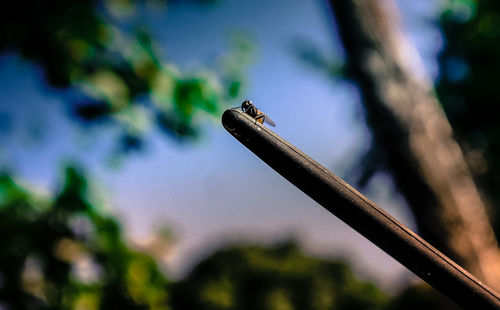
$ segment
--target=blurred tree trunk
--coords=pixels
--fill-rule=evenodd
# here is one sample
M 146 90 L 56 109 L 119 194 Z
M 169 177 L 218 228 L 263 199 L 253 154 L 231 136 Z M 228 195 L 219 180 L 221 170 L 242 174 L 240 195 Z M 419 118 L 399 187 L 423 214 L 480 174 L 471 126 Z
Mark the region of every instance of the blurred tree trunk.
M 483 202 L 470 173 L 461 150 L 453 135 L 452 129 L 435 96 L 431 81 L 426 77 L 420 58 L 402 31 L 396 6 L 391 0 L 330 0 L 339 31 L 347 56 L 347 68 L 360 87 L 364 101 L 366 118 L 373 134 L 374 146 L 383 149 L 384 165 L 392 175 L 398 188 L 402 192 L 414 214 L 421 235 L 432 244 L 472 273 L 496 289 L 500 289 L 500 252 Z

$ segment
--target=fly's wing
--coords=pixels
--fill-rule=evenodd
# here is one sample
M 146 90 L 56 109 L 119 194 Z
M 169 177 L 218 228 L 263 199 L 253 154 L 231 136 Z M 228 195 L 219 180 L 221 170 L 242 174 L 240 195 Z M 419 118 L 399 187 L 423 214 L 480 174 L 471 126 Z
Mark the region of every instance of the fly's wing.
M 276 125 L 267 115 L 264 115 L 264 122 L 268 124 L 273 127 L 277 126 Z

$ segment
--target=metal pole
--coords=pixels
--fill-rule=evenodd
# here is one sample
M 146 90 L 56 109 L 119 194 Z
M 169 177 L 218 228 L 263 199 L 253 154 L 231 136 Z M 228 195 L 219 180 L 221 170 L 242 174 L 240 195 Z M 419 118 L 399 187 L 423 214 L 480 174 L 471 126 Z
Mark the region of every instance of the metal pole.
M 464 308 L 487 309 L 500 309 L 500 296 L 450 259 L 429 244 L 415 233 L 400 223 L 352 187 L 321 165 L 248 115 L 237 109 L 229 109 L 222 115 L 222 123 L 227 131 L 281 175 L 321 205 L 409 269 L 425 281 Z

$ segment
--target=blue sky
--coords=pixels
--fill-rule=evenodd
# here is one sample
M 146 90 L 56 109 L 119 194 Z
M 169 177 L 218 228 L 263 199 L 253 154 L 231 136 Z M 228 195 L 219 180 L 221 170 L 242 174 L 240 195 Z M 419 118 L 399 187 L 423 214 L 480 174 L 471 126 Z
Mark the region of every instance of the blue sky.
M 292 236 L 301 241 L 305 249 L 315 254 L 349 259 L 358 271 L 390 288 L 410 275 L 403 267 L 284 180 L 224 131 L 218 120 L 206 124 L 205 138 L 193 144 L 180 145 L 155 131 L 145 152 L 128 157 L 119 169 L 113 169 L 106 165 L 106 154 L 112 146 L 112 132 L 79 127 L 67 120 L 62 93 L 47 89 L 36 67 L 24 62 L 14 55 L 2 55 L 0 59 L 0 93 L 4 99 L 0 105 L 0 115 L 15 115 L 10 122 L 11 134 L 1 136 L 0 156 L 21 179 L 32 186 L 42 189 L 54 188 L 59 179 L 61 163 L 75 157 L 86 166 L 97 190 L 105 195 L 110 211 L 122 217 L 128 235 L 135 240 L 146 239 L 154 225 L 172 225 L 179 237 L 175 252 L 168 264 L 173 273 L 180 274 L 209 250 L 228 241 L 242 239 L 261 242 L 270 242 Z M 277 123 L 276 132 L 340 176 L 349 179 L 349 171 L 371 139 L 363 121 L 357 89 L 346 82 L 334 82 L 300 61 L 294 54 L 291 43 L 297 38 L 307 38 L 329 54 L 342 56 L 342 50 L 325 5 L 319 1 L 296 0 L 290 1 L 249 1 L 225 0 L 212 7 L 199 7 L 184 4 L 169 8 L 166 13 L 144 14 L 135 18 L 147 20 L 166 59 L 175 63 L 184 71 L 196 70 L 205 64 L 212 62 L 228 48 L 231 35 L 236 31 L 243 31 L 254 41 L 258 49 L 254 63 L 248 69 L 248 85 L 241 99 L 249 98 Z M 423 59 L 428 73 L 434 78 L 437 72 L 436 55 L 441 45 L 440 34 L 431 21 L 438 15 L 438 6 L 435 1 L 398 0 L 403 22 Z M 411 217 L 387 176 L 378 174 L 364 193 L 405 224 L 414 227 Z M 44 143 L 38 144 L 31 141 L 29 133 L 43 127 L 48 128 L 41 133 Z

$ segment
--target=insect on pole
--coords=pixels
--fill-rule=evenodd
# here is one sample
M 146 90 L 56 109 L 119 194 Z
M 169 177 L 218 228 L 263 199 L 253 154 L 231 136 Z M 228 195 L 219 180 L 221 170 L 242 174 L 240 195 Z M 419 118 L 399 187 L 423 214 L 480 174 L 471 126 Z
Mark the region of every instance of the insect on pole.
M 485 309 L 500 309 L 500 296 L 428 243 L 411 230 L 400 223 L 352 187 L 288 142 L 261 124 L 264 120 L 260 121 L 258 110 L 252 111 L 244 109 L 242 104 L 241 109 L 229 109 L 223 113 L 222 122 L 226 130 L 277 172 L 329 211 L 372 242 L 432 286 L 464 308 Z

